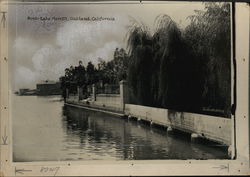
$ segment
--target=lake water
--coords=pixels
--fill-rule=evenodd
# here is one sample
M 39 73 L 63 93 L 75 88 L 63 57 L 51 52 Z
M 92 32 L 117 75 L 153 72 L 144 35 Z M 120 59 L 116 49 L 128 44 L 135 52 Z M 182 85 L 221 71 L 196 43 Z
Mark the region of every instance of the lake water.
M 195 143 L 190 141 L 190 136 L 182 134 L 168 134 L 165 128 L 151 127 L 143 123 L 131 120 L 124 119 L 99 112 L 94 112 L 68 106 L 64 106 L 63 102 L 59 96 L 50 96 L 46 97 L 32 96 L 20 96 L 12 95 L 12 102 L 13 141 L 13 160 L 16 162 L 41 161 L 55 161 L 100 160 L 135 160 L 158 159 L 224 159 L 228 158 L 226 148 L 219 147 L 213 143 Z

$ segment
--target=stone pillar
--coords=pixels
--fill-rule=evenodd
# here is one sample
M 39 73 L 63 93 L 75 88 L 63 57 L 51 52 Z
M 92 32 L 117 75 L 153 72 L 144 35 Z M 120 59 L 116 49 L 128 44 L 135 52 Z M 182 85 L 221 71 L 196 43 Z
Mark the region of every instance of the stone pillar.
M 92 95 L 93 101 L 96 101 L 96 87 L 94 83 L 92 86 Z
M 77 88 L 78 96 L 78 101 L 82 100 L 83 98 L 83 88 L 78 86 Z
M 124 113 L 125 109 L 125 104 L 128 103 L 129 103 L 129 96 L 127 82 L 123 80 L 121 81 L 120 82 L 120 97 L 121 109 Z

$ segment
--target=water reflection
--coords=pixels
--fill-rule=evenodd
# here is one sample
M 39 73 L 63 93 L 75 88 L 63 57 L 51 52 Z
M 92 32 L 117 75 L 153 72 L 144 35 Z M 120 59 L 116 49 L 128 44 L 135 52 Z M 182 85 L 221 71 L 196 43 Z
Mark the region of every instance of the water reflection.
M 117 159 L 127 159 L 131 160 L 142 159 L 197 159 L 226 158 L 226 155 L 223 151 L 209 147 L 204 146 L 200 144 L 192 144 L 188 138 L 168 135 L 165 130 L 159 130 L 155 128 L 151 128 L 147 125 L 133 121 L 126 120 L 101 113 L 89 111 L 72 107 L 64 107 L 65 122 L 66 120 L 68 122 L 67 127 L 68 133 L 70 132 L 79 136 L 80 140 L 81 148 L 83 148 L 89 153 L 101 156 L 111 156 Z
M 111 116 L 107 114 L 67 106 L 57 97 L 40 97 L 34 96 L 26 97 L 14 96 L 12 100 L 13 107 L 12 111 L 13 127 L 13 161 L 35 161 L 90 160 L 133 160 L 156 159 L 223 159 L 227 158 L 227 154 L 224 150 L 216 148 L 210 144 L 206 145 L 202 144 L 191 143 L 189 137 L 181 134 L 168 135 L 165 129 L 160 129 L 134 121 Z

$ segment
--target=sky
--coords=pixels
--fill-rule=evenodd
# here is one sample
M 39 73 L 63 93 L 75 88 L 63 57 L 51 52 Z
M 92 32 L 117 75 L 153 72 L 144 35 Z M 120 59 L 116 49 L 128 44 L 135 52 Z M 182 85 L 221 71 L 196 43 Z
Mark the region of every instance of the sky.
M 126 49 L 126 42 L 125 38 L 128 28 L 131 23 L 131 19 L 142 22 L 150 28 L 151 33 L 155 31 L 154 24 L 155 18 L 161 14 L 167 14 L 178 24 L 180 28 L 184 29 L 190 22 L 187 17 L 194 14 L 194 10 L 204 10 L 204 4 L 197 2 L 172 2 L 166 3 L 161 2 L 156 4 L 149 3 L 145 4 L 52 4 L 48 5 L 42 4 L 13 4 L 9 6 L 8 26 L 9 36 L 9 46 L 10 68 L 11 86 L 12 90 L 16 90 L 20 88 L 35 88 L 36 84 L 44 80 L 58 80 L 60 76 L 64 75 L 65 68 L 71 65 L 77 65 L 80 59 L 86 65 L 89 60 L 96 65 L 99 58 L 108 61 L 112 60 L 114 50 L 118 47 Z M 113 19 L 113 20 L 89 21 L 85 20 L 74 20 L 78 18 L 88 18 L 99 17 Z M 69 20 L 53 20 L 52 17 L 65 17 Z M 41 20 L 41 16 L 44 19 L 47 17 L 47 20 Z M 72 17 L 75 19 L 70 19 Z

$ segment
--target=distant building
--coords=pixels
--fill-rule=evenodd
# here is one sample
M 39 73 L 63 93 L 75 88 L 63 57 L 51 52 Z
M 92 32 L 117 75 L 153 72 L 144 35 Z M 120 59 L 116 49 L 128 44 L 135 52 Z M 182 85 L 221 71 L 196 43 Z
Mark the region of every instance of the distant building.
M 24 95 L 30 90 L 27 88 L 21 88 L 23 89 L 19 89 L 19 95 Z
M 62 94 L 62 92 L 61 87 L 59 82 L 52 81 L 47 80 L 45 81 L 41 82 L 43 83 L 39 83 L 36 85 L 37 95 L 58 95 Z
M 17 93 L 21 96 L 35 95 L 36 95 L 36 90 L 32 89 L 34 90 L 26 88 L 23 88 L 18 90 L 20 91 L 15 93 Z

